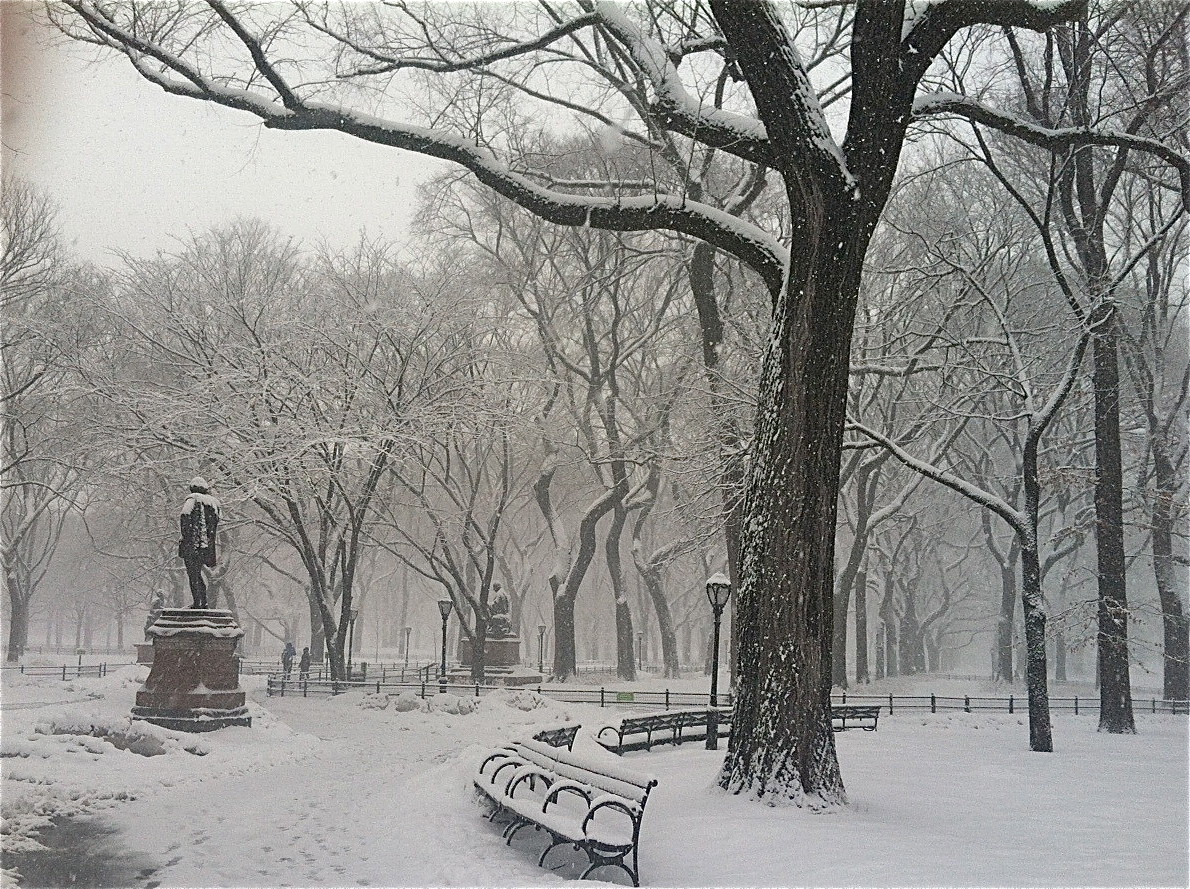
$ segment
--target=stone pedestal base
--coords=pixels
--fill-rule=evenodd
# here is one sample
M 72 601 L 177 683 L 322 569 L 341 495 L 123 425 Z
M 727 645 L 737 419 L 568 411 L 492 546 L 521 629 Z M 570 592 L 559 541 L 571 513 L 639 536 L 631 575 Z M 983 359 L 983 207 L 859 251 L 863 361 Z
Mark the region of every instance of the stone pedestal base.
M 144 643 L 136 643 L 135 646 L 137 654 L 137 658 L 136 663 L 142 665 L 151 665 L 153 662 L 154 647 L 151 641 Z
M 497 668 L 485 667 L 485 678 L 484 683 L 487 685 L 513 687 L 520 686 L 536 686 L 542 684 L 545 679 L 544 675 L 535 671 L 529 671 L 523 668 L 519 670 L 504 668 Z M 449 671 L 447 675 L 449 685 L 474 686 L 470 670 L 461 668 Z
M 487 639 L 484 646 L 485 658 L 485 668 L 496 667 L 514 667 L 520 664 L 520 639 L 515 636 L 498 639 Z M 473 662 L 471 641 L 462 635 L 459 639 L 457 652 L 459 663 L 464 666 L 470 666 Z
M 231 725 L 250 726 L 245 693 L 239 686 L 238 667 L 235 649 L 242 632 L 229 611 L 206 609 L 166 609 L 147 631 L 153 641 L 152 669 L 143 689 L 138 692 L 132 717 L 173 729 L 195 732 L 209 731 Z

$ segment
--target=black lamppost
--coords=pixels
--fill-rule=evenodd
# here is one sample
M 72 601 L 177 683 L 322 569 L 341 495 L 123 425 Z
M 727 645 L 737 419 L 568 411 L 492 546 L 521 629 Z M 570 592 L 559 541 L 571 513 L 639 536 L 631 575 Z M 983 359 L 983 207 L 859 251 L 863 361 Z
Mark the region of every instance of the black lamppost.
M 544 625 L 538 625 L 539 643 L 539 672 L 544 674 L 544 638 L 547 627 Z
M 442 619 L 442 639 L 440 673 L 439 682 L 439 692 L 445 694 L 447 689 L 446 668 L 447 630 L 449 617 L 453 608 L 453 602 L 449 599 L 438 600 L 438 605 Z
M 637 632 L 637 667 L 638 671 L 643 670 L 643 642 L 644 636 L 643 632 Z
M 358 609 L 353 608 L 349 610 L 348 631 L 348 638 L 347 677 L 347 681 L 350 682 L 352 677 L 352 657 L 355 622 L 358 616 Z
M 720 624 L 723 611 L 730 597 L 731 587 L 730 580 L 719 571 L 706 580 L 706 591 L 713 613 L 712 667 L 709 706 L 707 717 L 706 750 L 718 750 L 718 719 L 719 715 L 717 698 L 718 686 L 718 668 Z
M 404 666 L 407 670 L 409 663 L 409 655 L 410 637 L 412 628 L 407 625 L 404 629 L 405 638 L 404 659 Z

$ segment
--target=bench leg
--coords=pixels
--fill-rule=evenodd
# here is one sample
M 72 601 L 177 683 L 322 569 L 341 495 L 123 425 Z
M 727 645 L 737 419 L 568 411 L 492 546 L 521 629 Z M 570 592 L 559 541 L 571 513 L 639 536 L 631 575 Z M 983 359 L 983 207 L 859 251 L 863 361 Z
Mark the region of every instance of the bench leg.
M 538 861 L 538 866 L 544 867 L 544 862 L 549 853 L 555 848 L 566 845 L 574 845 L 570 841 L 558 840 L 551 834 L 551 842 L 541 854 Z
M 579 879 L 585 879 L 594 871 L 603 867 L 617 867 L 623 870 L 630 878 L 634 887 L 639 887 L 639 880 L 637 874 L 622 860 L 614 860 L 602 859 L 597 856 L 591 856 L 592 862 L 580 875 Z

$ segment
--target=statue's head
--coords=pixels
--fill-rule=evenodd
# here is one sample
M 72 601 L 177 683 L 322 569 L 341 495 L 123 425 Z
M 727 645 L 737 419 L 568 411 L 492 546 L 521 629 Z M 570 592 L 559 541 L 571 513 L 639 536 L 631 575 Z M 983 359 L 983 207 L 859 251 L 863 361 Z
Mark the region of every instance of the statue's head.
M 209 493 L 209 487 L 207 481 L 200 476 L 195 476 L 190 483 L 190 491 L 194 493 L 201 493 L 205 494 Z

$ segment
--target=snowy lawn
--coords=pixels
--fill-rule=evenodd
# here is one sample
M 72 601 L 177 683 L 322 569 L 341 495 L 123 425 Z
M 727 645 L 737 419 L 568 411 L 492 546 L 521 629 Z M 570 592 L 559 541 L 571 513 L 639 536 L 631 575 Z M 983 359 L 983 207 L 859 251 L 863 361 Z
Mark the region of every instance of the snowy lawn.
M 525 830 L 510 850 L 481 815 L 470 786 L 472 772 L 489 747 L 574 718 L 593 733 L 614 711 L 508 694 L 483 699 L 474 713 L 405 711 L 357 692 L 326 700 L 262 697 L 263 677 L 243 677 L 255 704 L 253 727 L 192 736 L 151 727 L 129 737 L 124 720 L 145 668 L 128 668 L 107 678 L 70 681 L 6 677 L 3 702 L 4 848 L 29 848 L 31 835 L 53 815 L 94 812 L 132 856 L 156 863 L 153 883 L 168 886 L 253 886 L 558 885 L 574 871 L 551 872 L 535 866 L 542 839 Z M 836 736 L 851 805 L 828 814 L 760 805 L 724 794 L 713 786 L 721 755 L 695 744 L 627 755 L 623 763 L 661 778 L 644 815 L 640 869 L 644 885 L 682 886 L 741 885 L 1187 885 L 1187 719 L 1139 716 L 1137 737 L 1099 735 L 1094 716 L 1055 716 L 1055 754 L 1031 754 L 1020 714 L 882 715 L 879 732 L 849 731 Z M 603 755 L 582 733 L 575 748 Z M 130 742 L 151 757 L 120 748 Z

